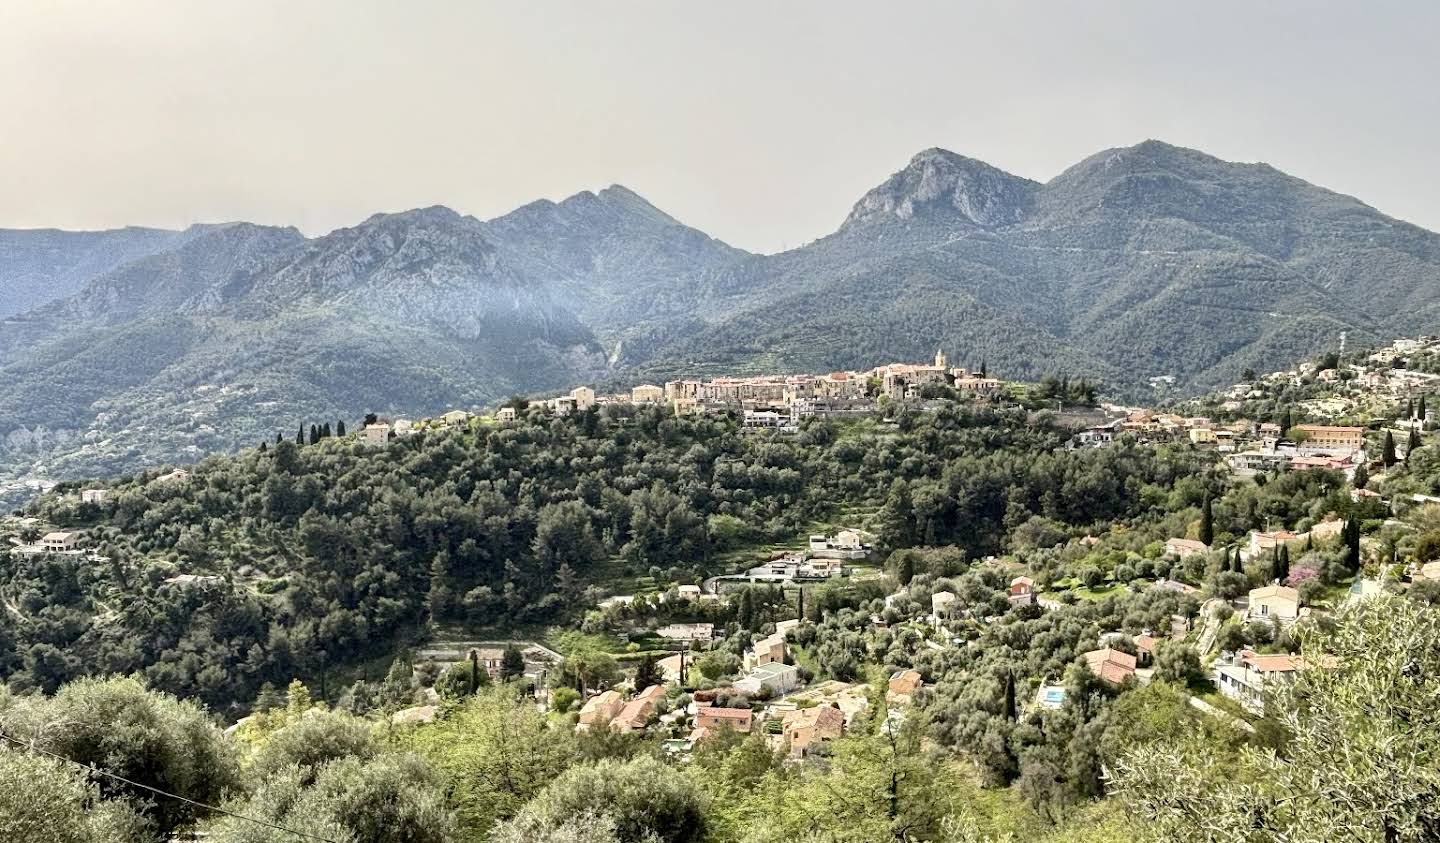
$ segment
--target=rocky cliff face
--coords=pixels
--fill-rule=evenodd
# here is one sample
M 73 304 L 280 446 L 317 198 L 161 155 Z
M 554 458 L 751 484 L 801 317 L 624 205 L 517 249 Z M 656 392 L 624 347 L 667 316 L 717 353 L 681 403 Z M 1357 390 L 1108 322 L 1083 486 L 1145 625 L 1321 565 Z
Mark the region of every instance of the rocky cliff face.
M 869 192 L 856 203 L 841 230 L 852 230 L 867 224 L 896 221 L 964 225 L 992 228 L 1020 222 L 1030 213 L 1039 184 L 1010 174 L 982 162 L 941 149 L 933 148 L 917 154 L 906 167 Z

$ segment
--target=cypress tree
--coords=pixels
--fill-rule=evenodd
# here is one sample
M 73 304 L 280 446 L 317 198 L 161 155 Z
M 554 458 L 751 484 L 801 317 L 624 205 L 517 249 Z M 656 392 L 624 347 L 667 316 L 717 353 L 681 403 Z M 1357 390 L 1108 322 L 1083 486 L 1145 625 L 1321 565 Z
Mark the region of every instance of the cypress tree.
M 1018 716 L 1018 711 L 1016 701 L 1016 684 L 1013 670 L 1007 670 L 1006 675 L 1004 703 L 1004 714 L 1006 718 L 1011 721 L 1017 720 Z
M 662 681 L 654 657 L 647 654 L 641 661 L 637 669 L 634 686 L 637 691 L 655 685 L 661 685 Z
M 311 423 L 309 430 L 309 444 L 313 445 L 317 443 L 319 439 L 319 428 L 315 425 Z
M 1397 461 L 1395 444 L 1391 431 L 1386 430 L 1383 442 L 1382 451 L 1382 463 L 1387 469 L 1393 466 Z
M 1368 470 L 1366 464 L 1363 462 L 1356 467 L 1353 477 L 1353 485 L 1355 489 L 1363 489 L 1368 483 Z
M 305 429 L 303 424 L 301 424 L 297 432 L 295 441 L 297 445 L 305 445 Z
M 262 454 L 263 453 L 267 452 L 268 448 L 268 444 L 265 440 L 260 443 L 259 450 Z
M 332 435 L 330 423 L 326 422 L 321 428 L 320 435 L 321 438 L 330 438 Z
M 1289 551 L 1286 545 L 1282 544 L 1277 548 L 1275 564 L 1275 578 L 1278 583 L 1283 584 L 1288 579 L 1290 564 Z
M 1408 464 L 1412 453 L 1421 447 L 1421 439 L 1417 429 L 1412 426 L 1409 433 L 1407 444 L 1406 463 Z
M 343 420 L 338 420 L 336 424 L 336 435 L 343 438 L 346 434 L 346 427 Z
M 1352 572 L 1358 571 L 1360 566 L 1360 526 L 1356 516 L 1351 515 L 1342 532 L 1346 547 L 1346 569 Z
M 1281 435 L 1284 436 L 1290 429 L 1293 425 L 1292 415 L 1290 410 L 1287 406 L 1281 413 L 1279 424 Z
M 1413 398 L 1407 401 L 1407 407 L 1405 417 L 1407 419 L 1411 419 L 1415 418 L 1415 407 Z
M 1424 423 L 1427 414 L 1426 403 L 1426 397 L 1423 393 L 1419 399 L 1417 409 L 1417 418 Z
M 1207 494 L 1204 499 L 1202 506 L 1199 540 L 1208 547 L 1214 540 L 1214 523 L 1211 497 Z
M 275 438 L 275 443 L 277 445 L 283 441 L 283 434 L 277 431 Z
M 525 664 L 522 651 L 512 642 L 504 650 L 501 663 L 501 678 L 507 681 L 515 679 L 524 675 Z M 652 679 L 655 672 L 655 665 L 653 657 L 647 655 L 642 662 L 641 668 L 642 672 L 648 667 Z M 647 686 L 639 685 L 637 680 L 636 690 L 642 689 Z M 653 680 L 647 684 L 657 684 Z

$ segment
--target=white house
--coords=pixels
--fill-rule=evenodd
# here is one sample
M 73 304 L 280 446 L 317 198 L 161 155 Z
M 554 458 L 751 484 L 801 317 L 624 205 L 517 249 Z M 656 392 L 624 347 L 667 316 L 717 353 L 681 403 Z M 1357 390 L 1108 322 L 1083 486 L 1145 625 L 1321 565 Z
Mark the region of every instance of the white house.
M 747 676 L 733 683 L 732 687 L 747 694 L 756 694 L 763 688 L 768 688 L 772 694 L 784 694 L 794 689 L 799 683 L 798 667 L 780 662 L 772 662 L 756 666 L 750 670 Z
M 41 541 L 41 547 L 47 552 L 65 552 L 77 549 L 80 537 L 80 533 L 72 531 L 54 531 L 46 534 Z
M 86 489 L 81 492 L 81 499 L 83 503 L 101 504 L 105 500 L 108 494 L 108 490 L 95 488 L 97 489 Z
M 1294 621 L 1299 615 L 1299 592 L 1294 588 L 1278 585 L 1270 585 L 1250 590 L 1249 595 L 1249 606 L 1247 616 L 1249 620 L 1264 620 L 1277 619 L 1283 623 Z

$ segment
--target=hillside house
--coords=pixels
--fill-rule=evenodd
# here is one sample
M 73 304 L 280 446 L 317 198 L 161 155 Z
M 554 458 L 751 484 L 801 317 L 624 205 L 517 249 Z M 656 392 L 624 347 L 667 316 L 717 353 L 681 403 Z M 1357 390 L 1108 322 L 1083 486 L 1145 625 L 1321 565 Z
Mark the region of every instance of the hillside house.
M 517 417 L 517 412 L 515 407 L 511 406 L 506 406 L 498 409 L 495 413 L 494 417 L 498 422 L 505 423 L 514 422 Z
M 799 685 L 798 667 L 780 662 L 770 662 L 753 667 L 746 676 L 731 684 L 734 689 L 750 695 L 759 694 L 764 688 L 771 694 L 777 696 L 785 694 Z
M 45 534 L 42 538 L 40 544 L 44 551 L 50 553 L 58 553 L 78 550 L 81 533 L 74 531 L 56 531 Z
M 749 670 L 761 665 L 783 662 L 787 656 L 785 636 L 778 632 L 754 643 L 749 651 L 744 656 L 743 665 L 744 669 Z
M 1249 593 L 1249 604 L 1247 612 L 1247 620 L 1278 620 L 1282 623 L 1288 623 L 1299 617 L 1300 607 L 1299 593 L 1295 588 L 1279 585 L 1270 585 L 1253 589 Z
M 826 744 L 843 736 L 846 718 L 838 708 L 827 704 L 810 708 L 800 709 L 786 713 L 782 722 L 782 736 L 792 758 L 803 758 L 817 751 Z
M 610 728 L 615 731 L 628 732 L 644 731 L 650 716 L 655 712 L 659 702 L 665 695 L 664 687 L 653 685 L 646 688 L 625 704 L 618 714 L 610 722 Z
M 1362 449 L 1364 445 L 1364 429 L 1360 427 L 1328 426 L 1324 425 L 1302 424 L 1295 428 L 1306 435 L 1305 445 L 1309 448 L 1328 449 L 1351 451 Z
M 1259 655 L 1249 650 L 1242 650 L 1229 660 L 1217 662 L 1214 673 L 1215 683 L 1222 693 L 1237 700 L 1252 712 L 1259 713 L 1263 710 L 1263 695 L 1266 685 L 1278 681 L 1287 681 L 1303 665 L 1299 657 L 1291 655 Z
M 1137 660 L 1135 656 L 1113 648 L 1107 647 L 1082 654 L 1082 658 L 1090 672 L 1103 681 L 1113 685 L 1119 685 L 1135 675 Z
M 892 674 L 889 680 L 887 688 L 887 700 L 893 704 L 902 705 L 910 703 L 914 695 L 923 685 L 923 679 L 918 670 L 900 670 Z
M 81 492 L 81 499 L 82 503 L 97 504 L 103 503 L 108 494 L 108 490 L 104 489 L 97 488 L 93 489 L 86 489 Z
M 938 626 L 942 620 L 949 616 L 953 606 L 957 599 L 954 593 L 946 591 L 935 592 L 931 597 L 932 615 L 933 622 Z
M 360 439 L 363 444 L 373 447 L 382 447 L 388 444 L 391 428 L 388 423 L 380 422 L 366 425 L 361 432 Z
M 694 729 L 689 737 L 691 741 L 697 742 L 715 734 L 724 729 L 730 729 L 738 733 L 747 734 L 752 730 L 752 714 L 750 709 L 717 708 L 712 706 L 704 706 L 696 711 Z
M 655 404 L 662 403 L 665 399 L 665 390 L 659 386 L 648 384 L 643 384 L 631 388 L 631 402 L 638 404 Z
M 1285 530 L 1270 532 L 1252 531 L 1249 540 L 1247 558 L 1254 559 L 1266 552 L 1276 550 L 1279 546 L 1302 540 L 1307 536 L 1303 532 L 1299 534 Z
M 657 636 L 670 640 L 684 642 L 701 641 L 711 641 L 714 636 L 714 626 L 710 623 L 694 623 L 688 624 L 674 623 L 661 628 L 656 631 Z
M 604 726 L 612 721 L 621 711 L 625 704 L 624 697 L 616 690 L 607 690 L 586 701 L 580 712 L 577 730 L 582 731 Z
M 1197 553 L 1209 552 L 1210 547 L 1201 541 L 1182 538 L 1169 538 L 1165 544 L 1165 552 L 1170 555 L 1183 560 Z
M 1008 590 L 1008 600 L 1013 605 L 1030 605 L 1035 603 L 1036 597 L 1034 582 L 1030 577 L 1018 576 L 1011 581 Z

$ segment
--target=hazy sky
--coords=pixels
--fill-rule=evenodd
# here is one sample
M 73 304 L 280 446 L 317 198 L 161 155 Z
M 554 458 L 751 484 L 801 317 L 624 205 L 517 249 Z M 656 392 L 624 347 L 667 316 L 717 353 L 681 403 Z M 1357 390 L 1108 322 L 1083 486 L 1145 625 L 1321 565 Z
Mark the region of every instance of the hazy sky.
M 1434 2 L 992 2 L 617 2 L 548 0 L 420 2 L 185 2 L 9 0 L 0 4 L 0 227 L 159 225 L 238 219 L 297 225 L 311 234 L 354 223 L 373 212 L 442 203 L 485 219 L 534 199 L 624 183 L 683 221 L 741 247 L 765 252 L 796 245 L 834 230 L 855 200 L 925 147 L 942 146 L 1043 181 L 1092 152 L 1153 137 L 1236 160 L 1257 160 L 1364 200 L 1393 215 L 1440 230 L 1440 3 Z

